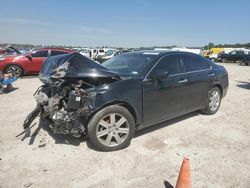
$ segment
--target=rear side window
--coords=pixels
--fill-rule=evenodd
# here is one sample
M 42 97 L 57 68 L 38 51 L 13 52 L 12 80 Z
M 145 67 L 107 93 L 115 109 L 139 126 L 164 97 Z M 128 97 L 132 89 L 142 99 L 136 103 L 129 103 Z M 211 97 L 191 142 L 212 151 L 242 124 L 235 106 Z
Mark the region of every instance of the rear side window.
M 171 75 L 181 73 L 181 68 L 179 55 L 170 55 L 165 57 L 158 63 L 158 64 L 155 68 L 153 72 L 153 73 L 156 72 L 168 72 L 170 76 Z
M 186 72 L 196 71 L 209 69 L 211 66 L 208 61 L 208 60 L 200 56 L 191 54 L 183 54 L 182 57 L 184 67 Z
M 36 51 L 31 54 L 32 57 L 48 57 L 48 50 L 43 50 L 39 51 Z
M 244 51 L 237 51 L 236 54 L 239 55 L 244 55 L 245 54 Z
M 52 50 L 51 52 L 51 56 L 62 55 L 62 54 L 66 54 L 66 52 L 62 51 L 56 51 Z

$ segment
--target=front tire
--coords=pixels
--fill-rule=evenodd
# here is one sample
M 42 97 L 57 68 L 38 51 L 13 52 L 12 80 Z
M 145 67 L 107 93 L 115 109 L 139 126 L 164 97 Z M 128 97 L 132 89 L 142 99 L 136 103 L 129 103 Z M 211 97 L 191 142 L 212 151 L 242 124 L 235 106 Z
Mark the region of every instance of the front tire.
M 11 73 L 13 76 L 17 77 L 21 77 L 23 74 L 23 70 L 20 66 L 13 64 L 14 65 L 10 65 L 6 67 L 4 73 L 7 74 Z
M 201 110 L 204 114 L 211 115 L 215 114 L 218 110 L 220 106 L 221 102 L 221 92 L 219 88 L 218 87 L 214 87 L 213 89 L 209 91 L 207 103 L 205 108 Z
M 88 124 L 88 137 L 91 142 L 96 149 L 103 151 L 113 151 L 122 149 L 129 146 L 131 140 L 134 135 L 135 129 L 135 122 L 133 117 L 129 111 L 125 108 L 121 106 L 110 106 L 103 109 L 96 113 L 91 119 Z

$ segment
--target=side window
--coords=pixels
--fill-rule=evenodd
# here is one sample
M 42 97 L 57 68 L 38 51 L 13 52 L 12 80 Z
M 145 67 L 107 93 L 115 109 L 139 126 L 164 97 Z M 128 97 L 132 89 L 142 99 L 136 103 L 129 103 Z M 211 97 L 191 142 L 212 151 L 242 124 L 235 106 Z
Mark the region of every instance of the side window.
M 186 73 L 187 72 L 196 71 L 202 70 L 209 69 L 211 66 L 208 61 L 208 60 L 200 56 L 191 54 L 183 54 L 182 56 L 183 64 L 185 68 Z
M 239 55 L 244 55 L 244 51 L 237 51 L 236 54 Z
M 62 51 L 56 51 L 52 50 L 51 52 L 51 56 L 62 55 L 62 54 L 66 54 L 66 52 Z
M 179 55 L 170 55 L 165 57 L 158 63 L 158 64 L 153 71 L 153 73 L 156 72 L 160 71 L 161 72 L 168 72 L 169 74 L 170 75 L 177 74 L 181 72 L 181 68 Z
M 31 54 L 32 57 L 47 57 L 48 55 L 48 51 L 46 50 L 42 50 L 40 51 L 36 51 L 32 53 Z
M 233 51 L 228 54 L 235 55 L 236 53 L 236 51 Z

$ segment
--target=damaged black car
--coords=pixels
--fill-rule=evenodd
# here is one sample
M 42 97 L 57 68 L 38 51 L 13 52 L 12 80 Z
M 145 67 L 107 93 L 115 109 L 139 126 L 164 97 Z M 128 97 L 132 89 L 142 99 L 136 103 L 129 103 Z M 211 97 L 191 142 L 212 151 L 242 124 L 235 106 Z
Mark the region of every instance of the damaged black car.
M 60 134 L 70 134 L 76 137 L 83 135 L 87 135 L 92 144 L 99 150 L 106 151 L 112 151 L 121 149 L 127 147 L 130 143 L 135 131 L 195 110 L 200 110 L 204 113 L 208 114 L 212 114 L 216 113 L 220 106 L 222 98 L 226 95 L 228 86 L 228 78 L 227 71 L 222 67 L 198 55 L 185 52 L 159 51 L 142 51 L 122 54 L 106 61 L 101 65 L 88 58 L 76 53 L 61 55 L 48 58 L 43 64 L 39 77 L 44 84 L 36 90 L 35 97 L 37 102 L 37 106 L 27 117 L 24 122 L 24 129 L 28 128 L 33 120 L 39 115 L 54 132 Z

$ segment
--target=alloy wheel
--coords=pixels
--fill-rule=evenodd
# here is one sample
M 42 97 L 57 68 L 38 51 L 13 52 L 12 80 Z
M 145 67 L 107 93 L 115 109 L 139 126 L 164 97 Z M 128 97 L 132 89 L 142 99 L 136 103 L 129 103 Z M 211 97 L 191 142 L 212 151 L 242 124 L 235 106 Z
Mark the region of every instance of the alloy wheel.
M 112 147 L 117 146 L 124 142 L 124 141 L 127 137 L 129 134 L 129 125 L 128 121 L 123 115 L 116 113 L 111 113 L 101 119 L 98 124 L 96 128 L 96 135 L 99 142 L 104 145 L 108 147 Z
M 6 68 L 5 73 L 9 74 L 10 73 L 17 77 L 20 77 L 22 74 L 22 70 L 19 66 L 15 65 L 10 65 L 10 66 Z
M 211 93 L 210 98 L 209 106 L 212 111 L 216 111 L 219 107 L 220 103 L 220 93 L 216 90 L 215 90 Z

